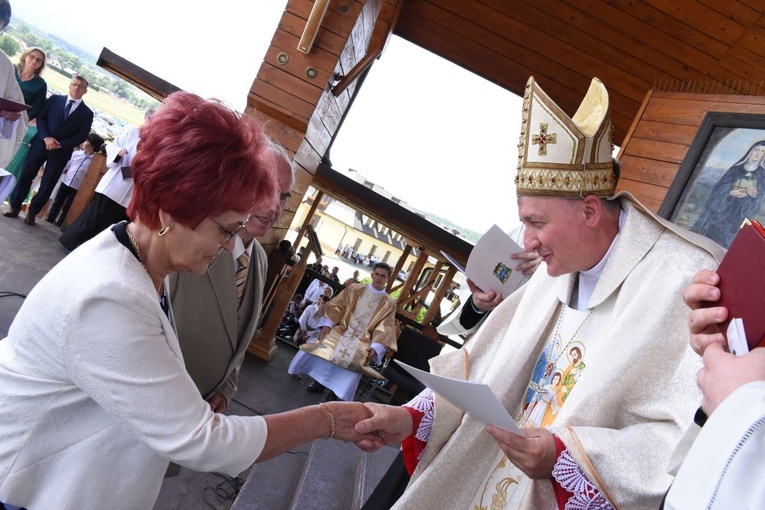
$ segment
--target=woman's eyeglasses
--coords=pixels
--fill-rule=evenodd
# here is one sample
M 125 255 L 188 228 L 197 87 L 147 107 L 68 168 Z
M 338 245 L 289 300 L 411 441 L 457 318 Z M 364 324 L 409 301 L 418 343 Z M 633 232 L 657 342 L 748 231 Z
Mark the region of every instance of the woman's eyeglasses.
M 235 236 L 241 229 L 245 227 L 249 219 L 242 222 L 236 227 L 233 231 L 228 229 L 222 225 L 217 221 L 210 216 L 211 221 L 213 221 L 221 230 L 224 237 L 223 241 L 219 244 L 224 245 Z

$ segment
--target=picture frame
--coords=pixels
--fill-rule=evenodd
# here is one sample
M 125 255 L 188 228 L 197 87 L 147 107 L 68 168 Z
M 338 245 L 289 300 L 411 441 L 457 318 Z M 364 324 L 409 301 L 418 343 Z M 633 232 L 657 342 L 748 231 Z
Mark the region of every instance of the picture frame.
M 765 115 L 724 112 L 707 112 L 671 185 L 657 214 L 687 229 L 707 236 L 727 249 L 745 218 L 765 221 Z

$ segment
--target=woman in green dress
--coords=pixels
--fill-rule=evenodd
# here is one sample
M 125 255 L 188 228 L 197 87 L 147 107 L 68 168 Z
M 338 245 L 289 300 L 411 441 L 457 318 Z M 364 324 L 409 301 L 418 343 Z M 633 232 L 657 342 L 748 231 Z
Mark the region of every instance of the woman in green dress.
M 35 120 L 47 97 L 47 84 L 41 75 L 46 63 L 46 53 L 39 47 L 28 47 L 21 55 L 15 71 L 17 81 L 21 89 L 26 104 L 32 106 L 27 112 L 29 123 L 27 132 L 16 154 L 6 170 L 18 178 L 20 175 L 23 162 L 29 150 L 29 140 L 37 133 L 37 129 Z

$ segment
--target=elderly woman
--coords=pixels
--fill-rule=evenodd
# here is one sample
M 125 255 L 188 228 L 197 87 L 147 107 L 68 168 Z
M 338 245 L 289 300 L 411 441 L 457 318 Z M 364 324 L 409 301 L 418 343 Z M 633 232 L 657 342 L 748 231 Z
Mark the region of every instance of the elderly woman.
M 323 404 L 265 417 L 227 416 L 213 413 L 186 372 L 164 290 L 164 279 L 172 270 L 202 274 L 223 249 L 232 251 L 235 233 L 244 225 L 256 201 L 277 199 L 276 186 L 263 154 L 268 144 L 258 124 L 218 104 L 183 92 L 171 95 L 151 120 L 141 128 L 141 141 L 132 166 L 136 187 L 128 212 L 133 221 L 112 226 L 73 252 L 54 268 L 31 291 L 0 347 L 0 501 L 33 509 L 103 508 L 153 508 L 169 460 L 196 470 L 237 474 L 254 462 L 265 460 L 300 444 L 323 436 L 355 441 L 354 423 L 368 415 L 362 404 Z

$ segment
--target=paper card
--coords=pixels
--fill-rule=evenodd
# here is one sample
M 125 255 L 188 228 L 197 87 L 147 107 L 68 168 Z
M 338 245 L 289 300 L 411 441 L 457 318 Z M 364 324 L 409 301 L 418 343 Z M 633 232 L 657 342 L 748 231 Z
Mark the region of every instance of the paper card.
M 743 320 L 742 318 L 733 318 L 730 323 L 727 330 L 726 335 L 728 342 L 729 353 L 739 356 L 749 353 L 749 349 L 746 337 Z
M 511 417 L 488 385 L 472 381 L 468 381 L 440 376 L 420 370 L 394 359 L 401 367 L 441 397 L 479 421 L 514 433 L 519 435 L 523 435 L 518 425 Z
M 495 224 L 485 233 L 472 250 L 467 263 L 466 274 L 469 279 L 485 292 L 493 290 L 505 297 L 513 293 L 524 282 L 525 276 L 520 272 L 515 270 L 516 266 L 525 261 L 509 258 L 512 253 L 524 252 L 523 248 L 513 241 L 511 237 Z
M 458 261 L 448 254 L 442 250 L 441 249 L 441 253 L 452 266 L 460 272 L 464 274 L 466 271 L 465 267 L 461 265 Z

